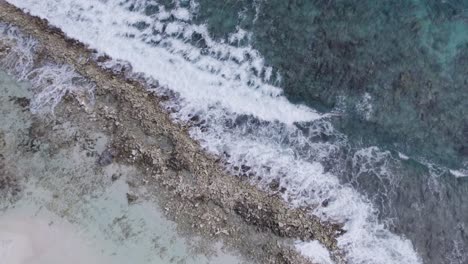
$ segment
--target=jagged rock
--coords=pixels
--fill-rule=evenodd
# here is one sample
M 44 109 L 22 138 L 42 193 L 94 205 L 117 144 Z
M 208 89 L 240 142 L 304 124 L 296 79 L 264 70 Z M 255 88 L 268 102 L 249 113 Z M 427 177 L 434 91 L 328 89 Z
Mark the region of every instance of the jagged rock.
M 4 133 L 2 132 L 0 132 L 0 149 L 4 148 L 6 145 L 6 143 L 4 137 Z
M 118 180 L 120 177 L 121 176 L 117 174 L 113 174 L 111 177 L 111 180 L 114 181 Z
M 253 248 L 248 240 L 249 232 L 259 228 L 273 231 L 272 233 L 282 236 L 297 239 L 310 237 L 313 231 L 321 241 L 333 241 L 336 236 L 326 232 L 327 224 L 311 230 L 312 222 L 317 226 L 321 225 L 312 217 L 300 218 L 305 227 L 295 227 L 288 229 L 292 220 L 299 217 L 294 209 L 288 208 L 283 201 L 264 193 L 252 186 L 226 174 L 218 163 L 202 154 L 195 142 L 190 139 L 185 129 L 171 123 L 166 113 L 155 102 L 165 98 L 148 98 L 146 89 L 136 82 L 123 83 L 124 77 L 107 72 L 97 67 L 93 61 L 83 64 L 76 60 L 76 54 L 87 56 L 91 52 L 81 45 L 65 40 L 63 34 L 58 31 L 51 35 L 41 35 L 47 27 L 47 23 L 29 19 L 21 26 L 25 28 L 42 28 L 33 34 L 46 44 L 52 43 L 55 47 L 50 51 L 54 58 L 58 54 L 72 64 L 82 73 L 96 82 L 96 104 L 109 104 L 109 101 L 99 97 L 104 94 L 111 94 L 116 99 L 111 102 L 119 110 L 112 112 L 112 118 L 104 111 L 96 113 L 96 120 L 108 123 L 102 127 L 108 127 L 113 136 L 111 146 L 119 151 L 117 155 L 108 149 L 99 156 L 97 161 L 102 167 L 117 161 L 139 167 L 150 175 L 148 187 L 159 184 L 167 192 L 169 203 L 176 200 L 173 205 L 163 205 L 167 214 L 182 219 L 194 218 L 193 223 L 200 224 L 200 216 L 208 211 L 207 220 L 199 231 L 210 235 L 219 230 L 228 230 L 229 237 L 241 241 L 245 248 Z M 166 151 L 152 151 L 151 148 L 164 148 L 159 144 L 145 141 L 148 136 L 154 137 L 161 134 L 170 137 L 171 145 Z M 266 245 L 263 257 L 268 256 L 275 261 L 262 261 L 259 263 L 288 263 L 275 258 L 278 248 L 271 246 L 277 242 L 264 240 L 262 246 Z M 184 182 L 183 169 L 188 171 L 198 180 L 196 185 L 190 181 Z M 126 198 L 129 204 L 137 202 L 140 197 L 131 193 L 126 193 Z M 0 20 L 16 19 L 21 16 L 18 9 L 14 15 L 2 16 Z M 250 174 L 251 168 L 245 165 L 238 168 L 241 173 Z M 294 253 L 281 250 L 284 259 L 289 259 Z M 218 226 L 211 216 L 218 215 L 222 225 Z M 238 219 L 243 219 L 252 225 L 238 225 Z M 131 157 L 130 152 L 138 148 L 137 158 Z M 137 105 L 145 109 L 144 113 L 139 109 L 128 107 Z M 333 242 L 323 244 L 334 250 Z M 140 130 L 143 123 L 145 124 L 145 134 Z M 117 180 L 118 175 L 112 175 L 111 180 Z M 157 166 L 157 177 L 151 177 L 155 171 Z M 0 12 L 6 8 L 0 4 Z M 331 235 L 329 240 L 323 239 L 327 235 Z M 15 23 L 23 23 L 21 18 Z M 225 153 L 225 158 L 229 158 L 229 154 Z M 189 201 L 190 206 L 183 205 Z M 289 263 L 304 263 L 295 261 Z M 280 228 L 279 223 L 285 224 Z M 135 179 L 138 186 L 139 179 Z M 114 122 L 120 126 L 114 126 Z
M 268 185 L 269 188 L 273 191 L 278 191 L 280 186 L 280 184 L 279 180 L 275 179 L 273 179 Z
M 105 149 L 99 156 L 97 162 L 98 165 L 103 166 L 107 166 L 111 164 L 112 163 L 115 156 L 115 154 L 113 150 L 111 149 Z
M 25 108 L 29 107 L 30 103 L 30 99 L 29 99 L 25 97 L 15 97 L 10 100 L 12 101 L 16 104 L 17 104 L 23 108 Z
M 134 201 L 138 200 L 138 196 L 133 194 L 127 193 L 126 195 L 128 203 L 130 204 L 136 202 Z
M 176 171 L 181 171 L 184 167 L 181 161 L 174 156 L 176 155 L 172 155 L 167 161 L 166 164 L 168 167 Z

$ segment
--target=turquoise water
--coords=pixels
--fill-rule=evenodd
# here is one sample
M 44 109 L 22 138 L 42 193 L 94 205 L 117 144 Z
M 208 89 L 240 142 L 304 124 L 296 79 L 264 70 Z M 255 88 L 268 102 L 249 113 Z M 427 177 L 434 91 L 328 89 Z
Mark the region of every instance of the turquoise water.
M 314 213 L 347 223 L 348 237 L 341 244 L 353 263 L 415 263 L 408 249 L 373 224 L 381 224 L 401 238 L 407 238 L 425 263 L 466 263 L 468 259 L 468 212 L 465 208 L 468 201 L 468 49 L 468 1 L 425 1 L 277 0 L 175 1 L 111 0 L 104 2 L 62 0 L 59 9 L 54 1 L 8 0 L 48 20 L 67 34 L 116 59 L 125 60 L 132 64 L 133 70 L 180 94 L 182 101 L 168 106 L 174 113 L 174 118 L 193 124 L 192 135 L 208 150 L 225 158 L 228 170 L 262 186 L 276 179 L 291 203 L 319 208 Z M 298 104 L 303 104 L 325 115 L 317 119 Z M 278 96 L 279 92 L 267 85 L 280 87 L 286 98 L 297 107 L 292 107 Z M 347 192 L 349 186 L 364 197 L 364 202 L 352 192 Z M 111 8 L 115 13 L 110 19 L 103 11 Z M 115 64 L 102 65 L 115 69 Z M 373 220 L 374 211 L 378 221 Z
M 285 95 L 293 102 L 306 104 L 323 111 L 337 110 L 341 115 L 332 119 L 336 128 L 348 137 L 348 144 L 326 160 L 331 170 L 340 174 L 343 182 L 348 182 L 365 193 L 378 205 L 381 219 L 391 219 L 387 223 L 393 230 L 410 238 L 427 263 L 467 263 L 468 237 L 467 233 L 468 215 L 464 207 L 468 201 L 468 179 L 455 177 L 446 171 L 439 170 L 433 164 L 459 169 L 468 167 L 468 1 L 352 1 L 348 0 L 328 1 L 214 1 L 201 0 L 197 20 L 208 23 L 211 32 L 220 38 L 225 38 L 239 26 L 252 33 L 249 42 L 264 55 L 266 62 L 281 74 Z M 381 150 L 388 150 L 392 153 L 385 157 L 375 152 L 370 160 L 356 154 L 360 149 L 375 145 Z M 355 166 L 356 157 L 366 161 L 369 165 Z M 399 160 L 398 151 L 415 159 Z M 324 135 L 324 142 L 335 140 Z M 372 166 L 369 170 L 360 170 L 366 166 Z M 389 171 L 382 172 L 385 165 Z
M 251 43 L 282 76 L 282 85 L 288 98 L 292 101 L 305 103 L 319 109 L 328 110 L 335 108 L 344 110 L 346 117 L 334 122 L 344 132 L 368 143 L 395 147 L 411 154 L 424 155 L 453 166 L 458 166 L 467 162 L 468 122 L 468 96 L 466 78 L 468 71 L 468 1 L 354 1 L 350 0 L 332 1 L 215 1 L 201 0 L 198 21 L 208 23 L 211 32 L 222 38 L 239 26 L 251 32 Z M 363 101 L 366 93 L 371 96 L 372 112 L 367 117 L 356 105 Z

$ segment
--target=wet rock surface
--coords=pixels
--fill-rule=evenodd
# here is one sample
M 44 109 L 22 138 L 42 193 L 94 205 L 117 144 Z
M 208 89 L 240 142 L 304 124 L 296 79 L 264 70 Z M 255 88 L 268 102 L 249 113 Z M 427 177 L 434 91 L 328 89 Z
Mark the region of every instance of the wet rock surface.
M 30 103 L 30 99 L 23 97 L 19 97 L 15 98 L 11 98 L 12 101 L 17 104 L 23 108 L 25 108 L 29 107 Z
M 105 149 L 99 156 L 97 160 L 97 163 L 101 166 L 106 166 L 111 164 L 116 154 L 116 151 L 112 149 Z
M 98 165 L 104 168 L 114 163 L 125 164 L 136 167 L 141 172 L 140 176 L 129 180 L 129 186 L 143 186 L 158 197 L 157 200 L 166 211 L 168 218 L 175 221 L 183 232 L 194 233 L 213 240 L 222 240 L 226 245 L 239 251 L 249 259 L 257 263 L 310 263 L 292 249 L 292 241 L 316 239 L 333 252 L 333 258 L 339 263 L 344 262 L 336 245 L 336 237 L 342 232 L 339 226 L 329 223 L 324 223 L 301 208 L 291 209 L 278 195 L 261 191 L 246 182 L 226 174 L 220 165 L 218 158 L 207 155 L 188 135 L 186 128 L 172 123 L 168 115 L 158 105 L 161 99 L 147 93 L 139 83 L 125 79 L 123 75 L 118 75 L 104 70 L 91 60 L 93 53 L 83 45 L 68 39 L 58 30 L 48 26 L 47 22 L 27 15 L 0 0 L 0 20 L 17 26 L 40 42 L 41 52 L 36 59 L 40 65 L 41 60 L 71 65 L 83 76 L 96 84 L 94 109 L 87 109 L 75 100 L 65 100 L 55 109 L 54 117 L 47 121 L 36 119 L 29 132 L 30 140 L 23 146 L 34 150 L 44 146 L 41 142 L 48 141 L 51 153 L 56 153 L 62 147 L 70 145 L 70 135 L 62 138 L 48 138 L 48 131 L 61 129 L 69 134 L 67 123 L 80 124 L 80 129 L 74 131 L 73 137 L 80 141 L 82 149 L 89 149 L 89 155 L 94 156 Z M 85 137 L 87 131 L 98 131 L 105 134 L 110 140 L 101 152 L 91 150 L 96 141 Z M 129 204 L 134 204 L 143 198 L 130 192 L 126 195 Z M 112 175 L 110 181 L 119 180 L 119 175 Z M 19 105 L 27 105 L 25 100 L 17 99 Z M 247 172 L 248 168 L 240 168 Z
M 10 199 L 14 199 L 21 191 L 19 180 L 15 175 L 11 174 L 7 167 L 5 163 L 4 148 L 6 147 L 6 143 L 4 137 L 4 133 L 0 131 L 0 200 Z

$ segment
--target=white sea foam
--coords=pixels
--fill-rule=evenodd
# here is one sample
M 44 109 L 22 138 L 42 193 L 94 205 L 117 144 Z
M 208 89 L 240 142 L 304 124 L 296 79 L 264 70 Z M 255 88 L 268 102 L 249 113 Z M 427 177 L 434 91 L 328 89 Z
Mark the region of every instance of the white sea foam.
M 399 159 L 400 158 L 403 160 L 409 160 L 409 157 L 406 155 L 400 152 L 398 152 Z
M 13 44 L 7 52 L 6 56 L 0 60 L 0 64 L 11 74 L 17 76 L 20 80 L 24 80 L 29 73 L 32 69 L 34 65 L 34 57 L 36 50 L 37 46 L 37 42 L 33 38 L 24 36 L 20 33 L 18 29 L 14 27 L 10 27 L 3 24 L 0 24 L 1 39 L 9 44 Z
M 0 66 L 16 77 L 20 80 L 27 80 L 31 83 L 34 96 L 30 108 L 33 113 L 46 112 L 51 113 L 65 95 L 72 93 L 77 100 L 86 107 L 91 107 L 94 102 L 94 85 L 88 82 L 71 67 L 67 65 L 58 65 L 54 63 L 48 63 L 40 65 L 36 63 L 37 42 L 33 39 L 20 33 L 18 29 L 4 24 L 0 24 L 0 40 L 12 43 L 11 48 L 0 62 Z
M 126 11 L 120 1 L 83 1 L 52 1 L 9 1 L 38 15 L 46 15 L 51 24 L 58 25 L 69 36 L 84 42 L 114 58 L 130 62 L 135 72 L 145 73 L 157 80 L 160 84 L 176 91 L 190 104 L 209 108 L 217 105 L 225 108 L 229 111 L 241 114 L 252 114 L 262 119 L 270 121 L 278 120 L 289 123 L 314 120 L 322 116 L 307 107 L 290 104 L 281 94 L 282 90 L 265 82 L 260 76 L 256 76 L 251 70 L 262 72 L 264 62 L 258 52 L 249 47 L 233 47 L 216 41 L 211 38 L 205 26 L 189 24 L 182 20 L 172 21 L 167 20 L 167 12 L 161 5 L 161 11 L 151 17 L 139 13 Z M 202 36 L 209 50 L 209 55 L 202 55 L 202 50 L 188 44 L 187 40 L 195 33 Z M 141 31 L 132 25 L 140 22 L 150 26 Z M 161 45 L 150 47 L 149 43 L 158 42 L 162 35 Z
M 284 199 L 296 206 L 308 205 L 314 208 L 313 213 L 327 220 L 343 222 L 346 233 L 338 238 L 338 243 L 351 263 L 417 263 L 421 262 L 409 241 L 390 232 L 378 221 L 376 210 L 369 201 L 350 186 L 341 184 L 336 176 L 324 170 L 319 162 L 336 151 L 337 147 L 331 143 L 313 142 L 308 138 L 333 133 L 333 127 L 314 110 L 291 104 L 282 95 L 282 90 L 272 85 L 274 79 L 280 78 L 264 65 L 261 54 L 249 46 L 240 47 L 217 41 L 211 38 L 206 26 L 193 24 L 189 20 L 197 6 L 191 7 L 189 16 L 180 10 L 169 11 L 161 6 L 156 14 L 147 17 L 141 10 L 146 1 L 43 0 L 7 0 L 12 4 L 25 9 L 34 15 L 47 19 L 52 24 L 62 29 L 66 34 L 115 59 L 102 65 L 116 68 L 118 60 L 129 62 L 134 73 L 158 82 L 161 86 L 155 91 L 163 93 L 167 88 L 179 94 L 165 106 L 177 110 L 173 114 L 174 119 L 195 124 L 190 133 L 206 150 L 225 157 L 229 171 L 242 174 L 241 165 L 247 166 L 247 171 L 262 177 L 253 179 L 259 186 L 264 187 L 273 180 L 277 180 L 281 187 L 285 187 Z M 239 30 L 230 37 L 233 43 L 246 34 Z M 306 132 L 292 124 L 305 121 L 313 123 L 302 123 L 310 129 Z M 300 249 L 315 248 L 317 241 L 302 245 Z M 364 152 L 359 154 L 362 159 L 368 157 Z M 193 35 L 198 36 L 198 41 L 193 42 Z M 320 205 L 327 199 L 327 206 Z M 127 11 L 131 3 L 133 11 Z M 146 24 L 143 28 L 134 25 Z M 308 251 L 309 257 L 316 254 Z M 171 12 L 175 19 L 169 19 Z M 322 251 L 317 257 L 323 256 Z
M 356 106 L 356 109 L 357 111 L 361 116 L 363 118 L 366 120 L 370 120 L 372 116 L 373 112 L 372 100 L 372 96 L 368 93 L 366 92 Z
M 31 105 L 31 110 L 33 113 L 42 112 L 52 112 L 65 95 L 69 93 L 74 95 L 75 98 L 79 100 L 80 103 L 86 107 L 90 107 L 94 102 L 94 85 L 88 82 L 78 74 L 69 65 L 62 65 L 48 64 L 33 70 L 27 75 L 28 80 L 33 84 L 35 95 Z
M 298 251 L 302 253 L 305 256 L 309 257 L 314 263 L 321 264 L 333 264 L 334 262 L 330 259 L 330 254 L 326 248 L 321 245 L 318 241 L 310 241 L 312 242 L 303 243 L 305 242 L 300 242 L 296 243 L 296 247 Z
M 190 14 L 189 10 L 188 10 L 184 8 L 177 8 L 170 13 L 173 14 L 175 18 L 181 20 L 185 21 L 190 19 L 191 18 L 191 14 Z
M 468 177 L 468 170 L 461 169 L 459 170 L 450 170 L 450 173 L 456 177 L 459 178 L 464 177 Z

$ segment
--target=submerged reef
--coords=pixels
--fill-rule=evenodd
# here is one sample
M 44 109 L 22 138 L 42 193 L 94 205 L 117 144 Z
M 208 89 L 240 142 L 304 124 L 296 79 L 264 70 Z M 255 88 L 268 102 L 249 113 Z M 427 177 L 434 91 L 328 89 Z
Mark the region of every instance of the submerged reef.
M 376 144 L 398 149 L 406 153 L 428 157 L 434 161 L 457 167 L 468 161 L 468 83 L 468 2 L 462 0 L 444 1 L 427 0 L 407 1 L 360 1 L 344 0 L 336 1 L 308 0 L 286 1 L 279 0 L 267 1 L 224 1 L 216 3 L 205 0 L 201 0 L 197 20 L 208 24 L 210 31 L 220 38 L 228 38 L 227 32 L 235 32 L 238 27 L 253 33 L 244 42 L 249 42 L 264 55 L 265 61 L 281 74 L 281 85 L 290 100 L 324 110 L 336 109 L 347 118 L 337 118 L 334 123 L 340 130 L 344 131 L 353 139 L 361 140 L 366 145 Z
M 189 137 L 186 126 L 173 123 L 168 114 L 158 103 L 168 98 L 159 97 L 147 91 L 143 84 L 102 68 L 97 64 L 95 51 L 87 49 L 83 44 L 66 38 L 61 31 L 48 25 L 47 21 L 32 17 L 0 0 L 0 20 L 5 32 L 14 32 L 13 37 L 0 40 L 0 59 L 8 58 L 15 46 L 34 37 L 34 44 L 23 52 L 30 55 L 31 62 L 21 65 L 31 67 L 25 76 L 20 72 L 11 72 L 16 78 L 31 82 L 32 98 L 12 98 L 17 104 L 41 116 L 34 118 L 27 135 L 29 139 L 23 147 L 33 153 L 45 148 L 50 155 L 54 155 L 78 142 L 85 149 L 95 141 L 87 139 L 87 134 L 92 132 L 104 134 L 109 141 L 101 152 L 92 151 L 97 146 L 92 146 L 86 158 L 95 158 L 95 167 L 105 167 L 115 163 L 133 167 L 140 172 L 139 177 L 133 179 L 135 186 L 143 186 L 163 201 L 160 205 L 166 209 L 168 217 L 184 229 L 212 240 L 221 240 L 227 245 L 236 249 L 253 262 L 266 263 L 311 263 L 294 249 L 295 241 L 317 240 L 329 250 L 337 263 L 345 263 L 335 239 L 343 231 L 340 224 L 324 222 L 309 213 L 307 208 L 292 208 L 283 201 L 278 192 L 258 189 L 246 181 L 229 175 L 225 172 L 219 159 L 205 153 L 195 141 Z M 135 204 L 143 198 L 129 191 L 125 196 L 129 204 Z M 117 181 L 120 175 L 111 175 L 109 181 Z M 73 123 L 75 131 L 67 131 L 69 123 Z M 11 67 L 5 63 L 1 66 L 8 71 Z M 43 101 L 47 93 L 52 100 Z M 58 88 L 50 92 L 47 87 Z M 47 102 L 47 104 L 35 104 L 35 102 Z

